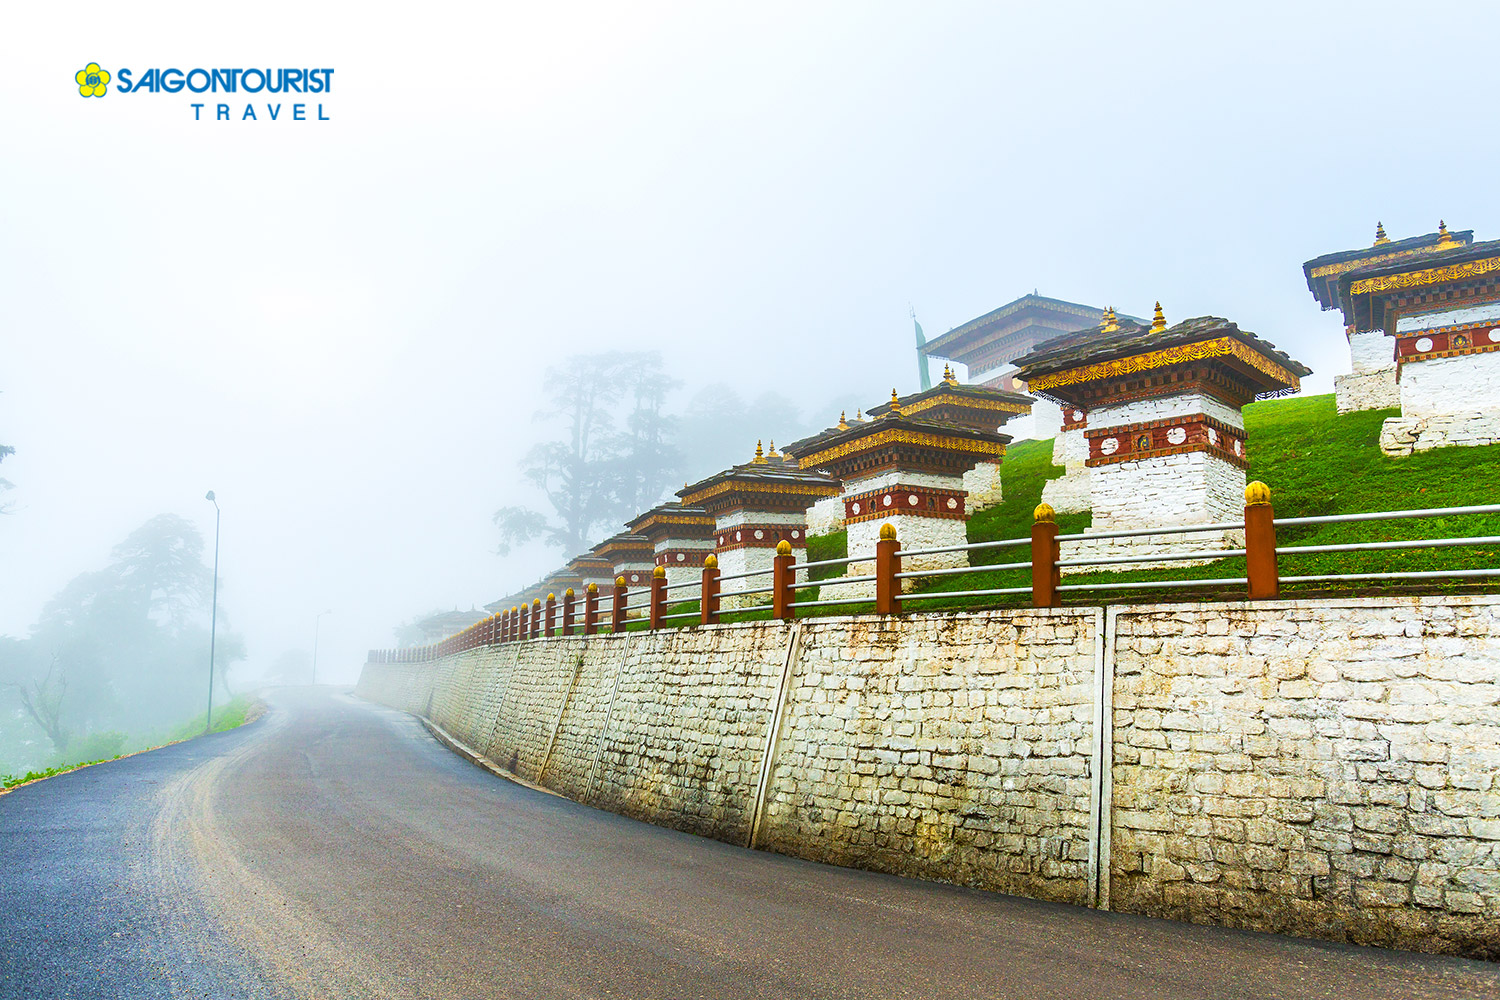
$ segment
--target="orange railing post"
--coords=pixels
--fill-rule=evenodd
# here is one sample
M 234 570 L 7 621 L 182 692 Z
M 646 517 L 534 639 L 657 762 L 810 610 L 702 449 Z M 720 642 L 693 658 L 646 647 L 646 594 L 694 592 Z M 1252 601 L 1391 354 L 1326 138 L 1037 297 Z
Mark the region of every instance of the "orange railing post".
M 563 600 L 562 635 L 572 635 L 575 623 L 575 613 L 576 599 L 574 589 L 570 587 L 566 589 Z
M 794 599 L 793 584 L 795 580 L 794 559 L 789 541 L 783 540 L 777 544 L 776 554 L 773 558 L 772 613 L 773 618 L 788 620 L 794 618 L 796 610 L 789 606 Z
M 649 599 L 649 613 L 650 627 L 653 631 L 662 627 L 662 620 L 665 608 L 666 586 L 666 572 L 664 566 L 656 566 L 653 571 L 651 579 Z
M 545 620 L 544 633 L 546 637 L 552 637 L 555 633 L 557 605 L 556 598 L 554 592 L 547 595 L 545 606 Z
M 1245 540 L 1248 593 L 1249 600 L 1264 600 L 1276 598 L 1279 594 L 1279 575 L 1276 551 L 1276 537 L 1271 492 L 1266 484 L 1256 481 L 1248 484 L 1245 491 Z
M 611 614 L 611 630 L 616 633 L 624 631 L 626 614 L 627 588 L 625 579 L 622 575 L 617 577 L 614 584 Z
M 529 637 L 533 639 L 539 637 L 541 628 L 542 604 L 540 597 L 533 600 L 531 608 L 531 623 Z
M 1032 606 L 1037 607 L 1059 607 L 1061 602 L 1059 590 L 1060 582 L 1058 527 L 1055 521 L 1055 512 L 1050 505 L 1043 503 L 1035 508 L 1031 539 L 1032 573 Z
M 900 569 L 899 543 L 894 526 L 888 523 L 881 525 L 876 548 L 875 569 L 875 612 L 884 615 L 899 613 L 900 608 L 900 582 L 896 576 Z
M 705 559 L 702 574 L 700 605 L 700 624 L 716 624 L 719 620 L 720 588 L 720 572 L 716 555 L 710 553 Z
M 598 630 L 599 598 L 597 583 L 590 582 L 586 588 L 584 622 L 584 635 L 591 635 L 596 634 Z

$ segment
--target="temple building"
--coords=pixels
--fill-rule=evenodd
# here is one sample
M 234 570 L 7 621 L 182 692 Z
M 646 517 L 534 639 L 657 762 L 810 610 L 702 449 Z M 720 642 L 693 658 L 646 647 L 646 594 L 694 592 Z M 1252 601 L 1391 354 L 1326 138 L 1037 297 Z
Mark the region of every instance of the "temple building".
M 758 442 L 754 459 L 684 488 L 678 494 L 685 504 L 703 508 L 715 518 L 714 548 L 722 576 L 770 570 L 778 542 L 788 542 L 799 562 L 806 560 L 806 511 L 818 500 L 841 493 L 838 481 L 826 475 L 800 468 L 797 462 L 775 453 L 766 454 Z M 724 593 L 768 586 L 769 576 L 724 586 Z M 725 599 L 724 608 L 765 602 L 758 596 L 752 601 Z
M 1100 325 L 1104 314 L 1102 308 L 1046 297 L 1033 293 L 1019 298 L 975 319 L 969 321 L 926 343 L 922 350 L 927 357 L 947 359 L 965 365 L 968 382 L 1011 391 L 1025 388 L 1014 383 L 1015 361 L 1037 350 L 1058 336 Z M 1061 413 L 1051 401 L 1042 401 L 1033 408 L 1026 436 L 1043 439 L 1053 436 L 1061 423 Z
M 1441 222 L 1437 233 L 1380 246 L 1391 253 L 1362 257 L 1356 266 L 1322 279 L 1333 289 L 1326 293 L 1343 313 L 1352 348 L 1391 365 L 1380 406 L 1399 405 L 1402 415 L 1385 420 L 1380 437 L 1381 451 L 1394 457 L 1447 446 L 1475 446 L 1500 443 L 1500 241 L 1473 242 L 1469 231 L 1450 233 Z M 1341 394 L 1340 409 L 1347 409 Z
M 963 476 L 977 465 L 999 463 L 1011 438 L 998 432 L 997 421 L 1022 404 L 1013 393 L 946 382 L 904 400 L 896 395 L 863 423 L 841 425 L 797 442 L 786 448 L 804 470 L 818 470 L 841 482 L 848 536 L 846 577 L 870 575 L 880 530 L 886 522 L 894 526 L 903 551 L 965 545 L 968 514 Z M 904 571 L 968 566 L 965 551 L 903 557 Z M 873 595 L 873 583 L 824 588 L 832 596 L 842 598 Z
M 1019 360 L 1020 374 L 1033 394 L 1051 398 L 1068 412 L 1083 414 L 1093 516 L 1089 533 L 1242 520 L 1247 446 L 1241 408 L 1256 398 L 1294 393 L 1311 370 L 1224 318 L 1198 317 L 1168 327 L 1159 304 L 1150 327 L 1117 317 Z M 1182 547 L 1182 535 L 1102 540 L 1069 547 L 1065 557 L 1142 554 Z M 1242 531 L 1191 535 L 1193 549 L 1242 547 Z
M 608 593 L 613 586 L 616 576 L 613 559 L 590 552 L 574 557 L 560 572 L 565 573 L 570 577 L 577 577 L 585 588 L 590 583 L 596 583 L 601 593 Z M 541 593 L 541 597 L 545 598 L 545 593 Z
M 655 563 L 654 550 L 651 538 L 626 532 L 615 535 L 591 548 L 593 554 L 609 561 L 615 578 L 624 577 L 627 587 L 633 589 L 648 586 Z
M 701 572 L 706 556 L 714 551 L 714 517 L 704 508 L 673 502 L 658 505 L 630 522 L 628 526 L 635 535 L 646 538 L 652 546 L 652 565 L 665 567 L 671 602 L 698 600 L 700 594 Z
M 1036 400 L 1023 394 L 989 386 L 965 385 L 959 382 L 950 367 L 946 366 L 942 381 L 930 390 L 898 398 L 900 412 L 907 416 L 937 423 L 988 431 L 999 431 L 1009 419 L 1030 415 Z M 1003 499 L 1000 474 L 1001 456 L 980 460 L 963 477 L 966 510 L 971 514 L 1000 504 Z M 882 404 L 869 410 L 871 418 L 883 418 L 890 410 L 890 404 Z
M 1442 224 L 1437 232 L 1395 241 L 1388 238 L 1382 225 L 1377 224 L 1374 242 L 1369 247 L 1326 254 L 1303 263 L 1303 271 L 1309 289 L 1323 310 L 1341 310 L 1350 351 L 1351 373 L 1334 377 L 1338 413 L 1400 406 L 1398 363 L 1391 338 L 1397 331 L 1370 327 L 1368 303 L 1362 308 L 1349 297 L 1349 290 L 1357 281 L 1394 272 L 1421 269 L 1427 258 L 1467 248 L 1472 242 L 1472 231 L 1448 232 Z

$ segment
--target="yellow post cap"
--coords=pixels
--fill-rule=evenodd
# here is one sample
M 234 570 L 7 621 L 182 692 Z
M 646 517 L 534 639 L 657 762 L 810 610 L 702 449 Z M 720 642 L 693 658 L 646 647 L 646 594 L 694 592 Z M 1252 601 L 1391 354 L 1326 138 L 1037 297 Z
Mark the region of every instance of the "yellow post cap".
M 618 587 L 622 587 L 626 586 L 626 581 L 623 575 L 621 575 L 616 577 L 615 584 Z
M 882 540 L 892 540 L 896 539 L 897 535 L 895 527 L 891 523 L 886 522 L 879 528 L 879 538 Z
M 547 596 L 547 601 L 552 602 L 556 600 L 555 593 L 549 593 Z
M 1055 512 L 1053 507 L 1046 503 L 1041 503 L 1035 507 L 1033 514 L 1035 522 L 1042 523 L 1046 523 L 1055 522 Z
M 1271 503 L 1271 490 L 1265 483 L 1258 481 L 1253 481 L 1246 485 L 1244 493 L 1247 506 L 1267 505 Z
M 666 575 L 665 567 L 661 566 L 656 566 L 653 570 L 652 574 L 654 579 L 664 579 Z
M 777 555 L 790 555 L 792 550 L 789 541 L 784 539 L 777 543 L 776 550 Z
M 565 593 L 565 597 L 574 597 L 575 593 L 574 589 L 570 587 L 566 589 Z
M 587 592 L 592 593 L 597 593 L 598 589 L 597 583 L 593 582 L 589 582 L 587 586 Z
M 718 569 L 718 561 L 715 554 L 710 553 L 706 557 L 703 564 L 705 568 Z

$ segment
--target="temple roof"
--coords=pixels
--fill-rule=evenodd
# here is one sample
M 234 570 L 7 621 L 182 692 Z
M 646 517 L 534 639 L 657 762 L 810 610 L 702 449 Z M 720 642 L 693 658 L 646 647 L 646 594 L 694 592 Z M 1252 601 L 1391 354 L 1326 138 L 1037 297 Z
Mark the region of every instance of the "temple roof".
M 902 414 L 912 416 L 925 415 L 925 419 L 935 420 L 939 423 L 990 429 L 1000 426 L 1012 415 L 1028 413 L 1036 399 L 1024 394 L 980 385 L 965 384 L 944 379 L 930 389 L 897 398 Z M 870 408 L 867 412 L 871 417 L 881 417 L 891 408 L 888 402 Z M 795 452 L 795 445 L 787 449 L 789 453 Z
M 1099 323 L 1105 311 L 1100 308 L 1033 294 L 1023 296 L 934 338 L 921 349 L 926 356 L 951 359 L 966 364 L 971 375 L 1007 364 L 1021 354 L 1062 334 Z
M 613 557 L 623 554 L 634 554 L 644 551 L 648 553 L 653 552 L 653 543 L 651 539 L 643 535 L 623 532 L 610 537 L 594 546 L 590 551 L 601 557 Z
M 627 527 L 633 532 L 643 535 L 654 528 L 676 525 L 685 525 L 703 524 L 711 530 L 715 520 L 705 508 L 674 502 L 667 502 L 656 506 L 627 523 Z
M 1395 241 L 1378 242 L 1368 247 L 1325 254 L 1303 263 L 1303 270 L 1308 287 L 1324 311 L 1341 307 L 1339 288 L 1343 276 L 1353 271 L 1375 266 L 1403 266 L 1400 262 L 1408 262 L 1417 257 L 1423 258 L 1436 251 L 1437 245 L 1446 236 L 1462 245 L 1470 244 L 1473 240 L 1472 230 L 1447 233 L 1440 231 Z M 1383 236 L 1383 229 L 1378 232 Z
M 689 504 L 701 504 L 726 494 L 738 492 L 771 496 L 802 496 L 812 501 L 825 496 L 838 495 L 841 486 L 837 480 L 817 472 L 802 469 L 796 461 L 774 452 L 763 456 L 758 444 L 756 460 L 726 469 L 677 492 Z M 721 506 L 723 501 L 715 501 L 714 506 Z
M 1298 391 L 1300 378 L 1312 373 L 1306 366 L 1222 317 L 1196 317 L 1167 328 L 1158 311 L 1158 324 L 1119 323 L 1119 329 L 1085 331 L 1063 343 L 1021 359 L 1017 377 L 1027 382 L 1029 392 L 1072 405 L 1092 406 L 1121 392 L 1132 394 L 1183 391 L 1195 380 L 1229 380 L 1216 386 L 1242 403 L 1267 395 Z
M 1381 262 L 1350 270 L 1338 276 L 1337 291 L 1338 301 L 1346 309 L 1346 321 L 1361 331 L 1385 330 L 1386 299 L 1391 296 L 1411 295 L 1414 290 L 1438 285 L 1479 280 L 1500 281 L 1500 240 L 1479 242 L 1464 242 L 1439 250 L 1435 249 L 1415 257 Z M 1455 238 L 1469 233 L 1454 233 Z
M 885 447 L 903 446 L 990 456 L 1003 455 L 1007 444 L 1012 440 L 1011 435 L 951 423 L 934 421 L 899 413 L 841 427 L 831 428 L 793 443 L 786 448 L 787 455 L 796 455 L 804 468 L 815 468 L 847 455 Z

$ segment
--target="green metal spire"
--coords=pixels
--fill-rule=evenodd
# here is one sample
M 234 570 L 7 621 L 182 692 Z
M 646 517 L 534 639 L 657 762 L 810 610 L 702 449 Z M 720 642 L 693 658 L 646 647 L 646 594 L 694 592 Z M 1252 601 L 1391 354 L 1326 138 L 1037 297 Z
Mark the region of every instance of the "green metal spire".
M 914 324 L 918 358 L 920 389 L 926 391 L 932 387 L 927 356 L 925 354 L 923 349 L 926 343 L 924 334 L 921 325 L 916 319 L 913 309 L 911 313 Z

